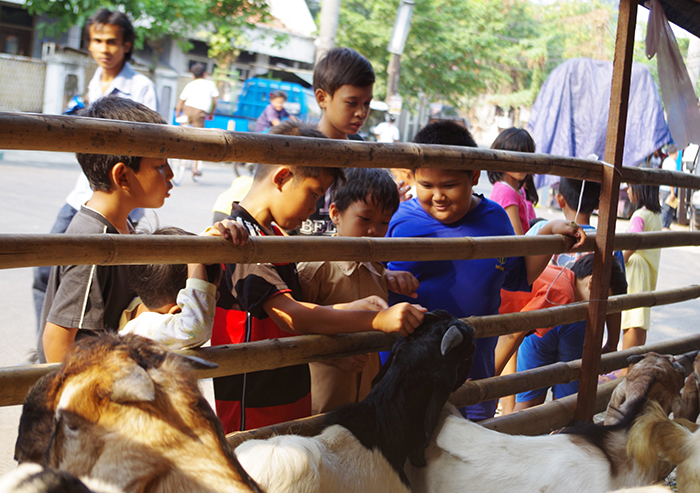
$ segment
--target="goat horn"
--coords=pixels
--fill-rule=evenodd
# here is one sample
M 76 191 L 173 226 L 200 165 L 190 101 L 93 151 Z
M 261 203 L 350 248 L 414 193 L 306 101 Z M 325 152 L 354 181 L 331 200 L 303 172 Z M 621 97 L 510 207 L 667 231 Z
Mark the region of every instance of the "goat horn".
M 185 359 L 190 363 L 193 368 L 198 369 L 214 369 L 218 368 L 218 364 L 196 356 L 185 354 L 177 355 Z
M 441 342 L 441 354 L 444 356 L 449 350 L 462 344 L 463 340 L 463 336 L 457 327 L 453 325 L 448 330 L 444 335 Z
M 111 400 L 118 403 L 133 402 L 151 402 L 155 400 L 155 387 L 151 378 L 143 368 L 135 364 L 131 371 L 125 376 L 114 381 L 111 394 Z

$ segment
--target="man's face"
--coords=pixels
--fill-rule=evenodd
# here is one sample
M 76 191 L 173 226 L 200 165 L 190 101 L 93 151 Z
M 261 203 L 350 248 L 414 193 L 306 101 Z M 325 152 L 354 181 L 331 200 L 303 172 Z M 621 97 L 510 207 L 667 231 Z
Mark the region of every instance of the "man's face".
M 94 24 L 90 26 L 89 33 L 90 39 L 88 49 L 92 57 L 103 70 L 113 70 L 122 67 L 124 63 L 126 54 L 131 51 L 132 44 L 123 41 L 122 31 L 119 26 L 108 24 Z
M 474 170 L 471 174 L 462 171 L 422 168 L 415 171 L 416 194 L 421 207 L 431 216 L 443 224 L 450 224 L 459 220 L 469 212 L 472 204 L 472 188 L 478 184 L 479 172 Z

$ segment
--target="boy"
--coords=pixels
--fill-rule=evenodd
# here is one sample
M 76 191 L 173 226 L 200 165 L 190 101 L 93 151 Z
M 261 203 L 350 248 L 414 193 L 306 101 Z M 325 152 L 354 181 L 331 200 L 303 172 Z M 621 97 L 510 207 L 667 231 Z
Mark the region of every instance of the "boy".
M 279 125 L 283 120 L 291 118 L 289 114 L 284 107 L 284 104 L 287 100 L 287 96 L 285 92 L 280 90 L 270 93 L 270 102 L 256 121 L 254 132 L 263 132 L 268 131 L 271 127 Z
M 577 258 L 571 269 L 550 264 L 533 285 L 533 297 L 521 311 L 529 311 L 577 302 L 589 300 L 592 277 L 594 254 L 587 254 Z M 570 324 L 537 330 L 527 336 L 520 345 L 517 362 L 517 371 L 519 372 L 563 361 L 572 361 L 582 357 L 585 334 L 585 321 L 582 330 L 579 324 Z M 517 394 L 514 412 L 544 403 L 548 388 L 544 388 Z M 613 257 L 610 295 L 626 294 L 627 289 L 626 275 L 618 259 Z M 557 399 L 578 392 L 578 381 L 553 386 L 553 397 Z
M 200 264 L 177 265 L 169 264 L 149 264 L 145 265 L 131 265 L 128 270 L 130 286 L 138 297 L 134 299 L 123 313 L 119 325 L 119 331 L 121 335 L 132 333 L 162 342 L 171 349 L 187 349 L 201 346 L 211 338 L 216 303 L 217 288 L 222 275 L 221 264 L 206 265 Z M 247 231 L 240 224 L 225 219 L 222 226 L 230 231 L 233 244 L 244 244 L 248 237 Z M 196 236 L 179 228 L 171 227 L 155 230 L 154 235 Z M 206 236 L 221 236 L 218 225 L 202 233 Z
M 381 262 L 305 262 L 298 265 L 304 300 L 321 305 L 331 305 L 348 302 L 374 295 L 387 301 L 389 288 L 406 294 L 410 296 L 418 286 L 417 280 L 409 272 L 388 272 Z M 358 168 L 347 170 L 347 185 L 333 191 L 333 201 L 330 206 L 330 217 L 337 229 L 337 237 L 384 237 L 392 216 L 399 207 L 399 194 L 391 175 L 387 170 Z M 342 405 L 361 401 L 371 389 L 371 383 L 380 368 L 379 355 L 375 353 L 370 355 L 361 355 L 327 361 L 310 363 L 311 383 L 312 413 L 317 414 L 330 411 Z M 399 286 L 404 285 L 403 292 Z
M 353 303 L 328 307 L 302 302 L 301 286 L 295 264 L 226 264 L 213 330 L 212 345 L 246 342 L 310 333 L 333 334 L 374 330 L 409 334 L 421 323 L 425 309 L 419 306 L 402 303 L 387 309 L 385 303 L 375 296 Z M 278 165 L 258 165 L 250 192 L 232 209 L 231 218 L 245 226 L 251 236 L 283 235 L 282 230 L 294 230 L 314 211 L 316 202 L 333 183 L 344 180 L 343 169 Z M 307 416 L 311 410 L 309 365 L 303 364 L 290 367 L 214 379 L 217 412 L 226 432 L 255 428 Z M 319 138 L 325 137 L 316 129 L 303 123 L 287 121 L 273 128 L 270 133 Z
M 482 196 L 472 194 L 473 188 L 478 183 L 479 172 L 420 168 L 414 171 L 416 198 L 402 203 L 391 221 L 387 237 L 466 237 L 514 235 L 513 228 L 503 208 Z M 421 262 L 389 262 L 389 270 L 405 270 L 414 274 L 420 283 L 417 301 L 431 310 L 443 309 L 458 317 L 498 314 L 501 289 L 526 291 L 545 267 L 551 256 L 542 255 L 527 257 Z M 476 143 L 467 129 L 449 121 L 440 121 L 425 126 L 414 138 L 415 143 L 476 147 Z M 494 376 L 494 351 L 497 337 L 479 339 L 470 377 L 474 379 Z M 574 248 L 579 246 L 585 239 L 585 232 L 565 221 L 552 221 L 541 230 L 541 234 L 566 234 L 577 238 Z M 494 416 L 496 401 L 488 401 L 465 409 L 468 419 L 482 419 Z M 401 300 L 397 295 L 390 295 L 390 302 Z
M 98 10 L 86 20 L 85 29 L 89 40 L 88 50 L 98 66 L 96 71 L 88 86 L 87 102 L 92 103 L 105 96 L 117 96 L 133 100 L 146 106 L 152 110 L 157 111 L 157 103 L 155 86 L 149 78 L 134 71 L 129 62 L 133 49 L 135 34 L 133 27 L 129 19 L 124 13 L 103 8 Z M 84 203 L 92 196 L 93 192 L 85 175 L 81 172 L 74 187 L 67 197 L 50 232 L 54 234 L 64 233 L 72 219 Z M 33 293 L 40 333 L 43 326 L 41 322 L 41 312 L 45 296 L 50 269 L 49 267 L 39 267 L 34 269 Z M 137 209 L 130 216 L 135 223 L 143 216 L 143 210 Z
M 371 63 L 357 51 L 347 48 L 333 48 L 315 65 L 313 77 L 313 83 L 316 99 L 322 111 L 322 117 L 318 124 L 318 128 L 327 138 L 338 139 L 364 140 L 357 135 L 369 115 L 369 106 L 373 96 L 373 87 L 375 76 Z M 305 235 L 332 235 L 335 231 L 335 226 L 329 218 L 329 208 L 331 201 L 331 192 L 330 190 L 318 201 L 316 209 L 309 219 L 302 224 L 299 233 Z
M 42 314 L 42 333 L 39 339 L 38 356 L 42 362 L 59 362 L 77 338 L 99 331 L 116 331 L 121 314 L 133 298 L 128 282 L 127 265 L 100 266 L 75 265 L 52 267 Z M 129 234 L 134 230 L 127 216 L 136 207 L 157 208 L 162 206 L 172 187 L 172 171 L 165 158 L 77 154 L 77 158 L 94 191 L 93 195 L 75 216 L 66 230 L 66 234 Z M 164 120 L 154 111 L 127 98 L 107 97 L 94 102 L 81 116 L 148 123 L 166 124 Z

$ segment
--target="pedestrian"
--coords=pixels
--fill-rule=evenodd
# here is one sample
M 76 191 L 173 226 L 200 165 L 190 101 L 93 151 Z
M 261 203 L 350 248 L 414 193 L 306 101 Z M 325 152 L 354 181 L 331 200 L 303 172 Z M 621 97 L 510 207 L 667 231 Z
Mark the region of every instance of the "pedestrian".
M 205 128 L 205 119 L 213 120 L 216 106 L 216 98 L 220 95 L 215 82 L 205 78 L 206 74 L 206 67 L 201 63 L 195 63 L 190 70 L 193 75 L 194 79 L 186 85 L 181 93 L 176 106 L 176 117 L 178 117 L 183 113 L 187 117 L 189 126 L 199 128 Z M 193 176 L 201 176 L 201 161 L 197 160 L 193 166 Z
M 661 204 L 661 220 L 663 230 L 670 230 L 670 226 L 674 218 L 678 202 L 674 187 L 662 184 L 659 188 L 659 192 Z M 673 144 L 669 144 L 667 148 L 668 155 L 664 160 L 662 164 L 662 170 L 673 171 L 678 171 L 677 161 L 678 155 L 678 148 Z
M 399 142 L 400 138 L 400 133 L 395 123 L 396 119 L 396 115 L 388 115 L 387 121 L 381 123 L 374 128 L 373 132 L 376 137 L 378 142 L 390 143 Z
M 157 111 L 157 101 L 155 87 L 150 79 L 134 71 L 130 63 L 135 39 L 134 29 L 127 15 L 121 12 L 102 8 L 89 17 L 85 25 L 85 29 L 89 37 L 88 50 L 98 66 L 96 71 L 88 86 L 87 102 L 92 103 L 106 96 L 116 96 L 130 99 L 144 105 L 152 110 Z M 66 202 L 60 210 L 50 233 L 55 234 L 64 233 L 73 218 L 84 204 L 92 197 L 93 191 L 85 174 L 81 172 L 73 189 L 67 197 Z M 34 279 L 32 288 L 38 326 L 37 331 L 42 329 L 40 319 L 51 268 L 44 266 L 33 269 Z M 143 209 L 134 209 L 130 215 L 131 220 L 135 225 L 144 213 Z

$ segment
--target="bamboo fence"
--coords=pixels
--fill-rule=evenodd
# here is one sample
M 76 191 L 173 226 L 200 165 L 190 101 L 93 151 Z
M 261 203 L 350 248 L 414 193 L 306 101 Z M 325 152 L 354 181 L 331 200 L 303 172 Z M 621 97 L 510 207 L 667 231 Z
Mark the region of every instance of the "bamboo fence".
M 564 177 L 602 182 L 605 165 L 597 161 L 541 154 L 512 152 L 452 146 L 422 145 L 406 143 L 379 143 L 335 140 L 233 132 L 219 130 L 93 119 L 71 116 L 36 115 L 0 112 L 0 140 L 4 149 L 32 150 L 190 159 L 194 160 L 248 162 L 271 164 L 307 165 L 328 167 L 425 168 L 508 171 L 558 175 Z M 621 170 L 620 180 L 628 183 L 657 184 L 700 189 L 700 177 L 678 172 L 627 167 Z
M 598 374 L 615 357 L 600 357 L 605 315 L 638 306 L 651 306 L 699 297 L 698 285 L 664 292 L 608 298 L 613 249 L 638 249 L 700 244 L 698 233 L 614 234 L 619 183 L 660 184 L 700 190 L 700 177 L 677 172 L 622 167 L 636 11 L 636 1 L 621 0 L 612 85 L 605 163 L 573 158 L 447 146 L 370 143 L 242 133 L 90 119 L 78 117 L 0 113 L 0 142 L 1 148 L 229 161 L 322 166 L 426 168 L 506 171 L 550 174 L 602 183 L 598 233 L 586 242 L 582 251 L 595 251 L 592 302 L 522 314 L 467 318 L 482 338 L 587 319 L 587 331 L 582 364 L 564 364 L 536 371 L 540 373 L 497 378 L 467 384 L 454 398 L 459 402 L 468 402 L 522 390 L 533 385 L 547 385 L 580 377 L 580 393 L 575 396 L 498 421 L 501 431 L 509 427 L 504 423 L 514 423 L 519 433 L 531 428 L 546 409 L 558 409 L 556 418 L 542 419 L 549 425 L 570 420 L 574 407 L 577 418 L 589 421 L 614 383 L 596 388 Z M 215 262 L 279 262 L 313 260 L 432 260 L 485 258 L 558 253 L 567 250 L 570 245 L 565 238 L 347 239 L 255 238 L 241 248 L 215 238 L 170 238 L 105 236 L 0 235 L 0 268 L 72 264 L 109 264 Z M 394 339 L 381 333 L 367 333 L 332 337 L 306 336 L 201 350 L 196 353 L 221 364 L 219 369 L 199 376 L 227 375 L 388 348 Z M 0 405 L 19 404 L 31 384 L 55 365 L 0 369 Z M 300 430 L 313 429 L 315 417 L 292 424 Z
M 365 332 L 332 336 L 308 335 L 199 349 L 185 352 L 217 364 L 219 368 L 208 370 L 197 370 L 198 378 L 212 378 L 266 370 L 353 355 L 390 349 L 398 336 L 376 332 Z M 541 328 L 584 320 L 588 309 L 588 302 L 573 304 L 529 312 L 466 318 L 462 320 L 476 329 L 476 338 L 491 337 Z M 0 407 L 21 404 L 30 387 L 44 375 L 59 368 L 58 364 L 37 365 L 0 368 Z M 685 288 L 612 297 L 607 305 L 608 313 L 614 313 L 641 306 L 657 306 L 680 302 L 700 297 L 700 286 L 690 286 Z M 578 367 L 555 365 L 534 371 L 538 388 L 577 379 Z M 487 380 L 503 379 L 510 392 L 502 395 L 528 390 L 517 386 L 531 381 L 527 375 L 519 374 Z M 460 399 L 478 399 L 471 403 L 493 399 L 493 395 L 482 398 L 483 392 L 476 381 L 465 386 L 461 393 L 476 392 L 473 396 Z M 688 350 L 685 345 L 678 351 L 672 343 L 669 352 L 675 353 Z M 624 358 L 627 353 L 621 352 L 619 358 Z M 621 362 L 613 358 L 615 366 Z M 621 364 L 609 370 L 625 366 Z M 678 343 L 686 344 L 684 339 Z

